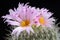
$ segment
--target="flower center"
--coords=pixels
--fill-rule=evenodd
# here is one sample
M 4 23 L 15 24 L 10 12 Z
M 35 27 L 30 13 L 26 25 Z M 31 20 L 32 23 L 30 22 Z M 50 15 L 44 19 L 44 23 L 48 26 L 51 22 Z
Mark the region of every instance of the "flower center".
M 45 24 L 45 21 L 43 16 L 42 15 L 39 19 L 40 24 Z
M 30 23 L 30 21 L 28 20 L 22 20 L 24 21 L 20 21 L 22 22 L 20 23 L 22 27 L 25 27 L 29 25 Z

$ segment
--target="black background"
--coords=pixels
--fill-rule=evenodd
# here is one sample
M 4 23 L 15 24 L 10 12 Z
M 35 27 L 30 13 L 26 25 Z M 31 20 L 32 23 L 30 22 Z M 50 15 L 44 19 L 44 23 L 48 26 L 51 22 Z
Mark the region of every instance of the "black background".
M 5 15 L 9 13 L 8 10 L 10 9 L 14 9 L 14 7 L 17 8 L 18 6 L 19 1 L 21 3 L 25 3 L 29 2 L 29 6 L 30 4 L 33 8 L 33 6 L 41 8 L 45 8 L 50 9 L 48 10 L 54 13 L 53 16 L 54 17 L 56 18 L 54 19 L 59 19 L 55 22 L 58 23 L 60 22 L 60 1 L 58 0 L 0 0 L 0 36 L 0 40 L 5 40 L 6 34 L 10 34 L 9 33 L 7 30 L 11 30 L 10 29 L 9 25 L 8 27 L 6 22 L 5 24 L 3 20 L 1 17 L 1 16 Z M 60 25 L 59 24 L 59 26 L 60 26 Z

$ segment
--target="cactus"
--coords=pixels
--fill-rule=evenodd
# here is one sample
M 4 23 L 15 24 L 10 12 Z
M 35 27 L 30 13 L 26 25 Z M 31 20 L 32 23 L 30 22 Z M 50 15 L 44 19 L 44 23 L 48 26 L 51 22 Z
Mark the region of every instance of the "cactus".
M 31 7 L 31 6 L 27 5 L 28 3 L 26 4 L 23 3 L 23 4 L 20 4 L 20 3 L 18 4 L 18 8 L 16 9 L 15 7 L 14 10 L 11 9 L 9 11 L 10 14 L 4 16 L 2 16 L 2 18 L 6 19 L 5 22 L 7 22 L 8 23 L 8 25 L 15 26 L 15 27 L 13 27 L 14 28 L 14 30 L 13 29 L 10 36 L 8 34 L 9 38 L 7 38 L 8 40 L 57 40 L 57 32 L 56 29 L 53 27 L 55 23 L 55 19 L 53 17 L 51 17 L 52 16 L 52 13 L 48 11 L 50 11 L 44 8 L 42 8 L 40 9 L 40 8 L 38 8 L 37 9 L 35 7 Z M 42 25 L 40 26 L 40 25 Z M 51 18 L 50 17 L 51 17 Z M 16 27 L 17 26 L 17 27 Z M 38 27 L 39 26 L 39 27 Z M 12 29 L 12 28 L 11 28 Z
M 9 40 L 57 40 L 56 30 L 53 28 L 44 27 L 40 26 L 41 27 L 31 27 L 33 28 L 35 33 L 30 32 L 30 34 L 29 34 L 25 31 L 21 32 L 21 33 L 18 38 L 19 39 L 15 39 L 13 38 Z

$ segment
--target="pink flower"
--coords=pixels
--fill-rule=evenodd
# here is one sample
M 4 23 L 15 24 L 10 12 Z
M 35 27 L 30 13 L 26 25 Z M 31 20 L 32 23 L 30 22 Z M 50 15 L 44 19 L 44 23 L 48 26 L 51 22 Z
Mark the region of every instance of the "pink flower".
M 52 14 L 51 12 L 48 12 L 48 10 L 43 8 L 41 10 L 40 8 L 38 14 L 40 15 L 36 16 L 37 17 L 33 20 L 35 20 L 35 24 L 38 26 L 42 25 L 41 26 L 43 27 L 45 26 L 48 27 L 52 27 L 55 21 L 56 20 L 52 17 L 53 18 L 49 18 L 53 15 Z
M 9 25 L 14 25 L 15 27 L 15 25 L 19 27 L 17 27 L 12 31 L 11 35 L 17 36 L 18 39 L 18 37 L 22 31 L 26 30 L 28 34 L 30 34 L 30 30 L 33 34 L 34 32 L 31 26 L 33 25 L 33 20 L 35 17 L 37 13 L 37 9 L 36 11 L 35 7 L 32 7 L 26 4 L 24 5 L 25 4 L 20 4 L 20 2 L 17 9 L 14 8 L 14 10 L 10 9 L 9 12 L 10 14 L 5 15 L 7 16 L 1 16 L 7 20 L 4 22 L 8 22 Z

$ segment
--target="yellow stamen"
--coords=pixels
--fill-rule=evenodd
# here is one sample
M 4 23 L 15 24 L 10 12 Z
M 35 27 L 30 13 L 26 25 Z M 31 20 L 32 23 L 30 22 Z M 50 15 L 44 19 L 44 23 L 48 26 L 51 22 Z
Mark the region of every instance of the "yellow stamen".
M 25 20 L 23 21 L 19 24 L 23 27 L 25 27 L 29 25 L 30 23 L 30 21 L 29 20 Z
M 43 16 L 42 15 L 39 19 L 40 24 L 45 24 L 45 21 Z

